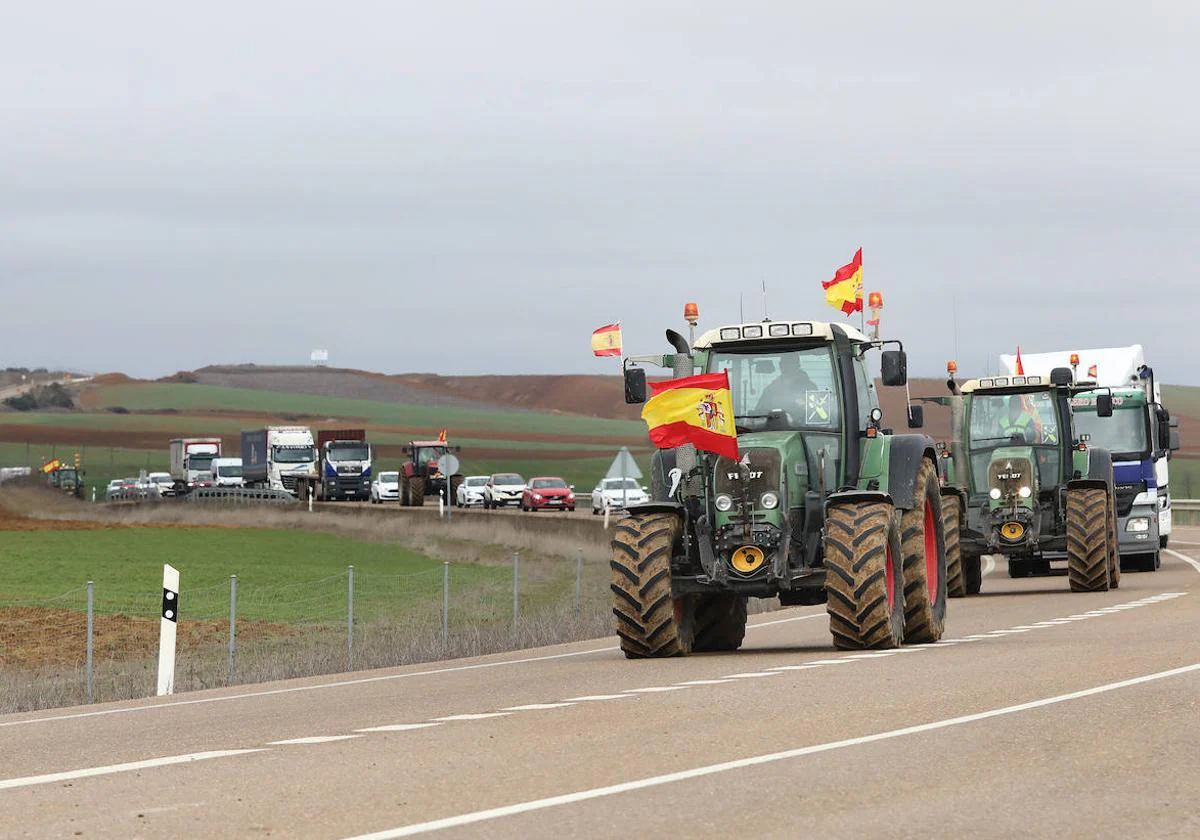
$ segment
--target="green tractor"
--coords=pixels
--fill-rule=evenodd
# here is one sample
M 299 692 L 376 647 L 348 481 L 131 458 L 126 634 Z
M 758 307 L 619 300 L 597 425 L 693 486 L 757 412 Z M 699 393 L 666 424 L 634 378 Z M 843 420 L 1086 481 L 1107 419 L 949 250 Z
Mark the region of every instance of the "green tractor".
M 882 351 L 882 380 L 888 386 L 907 385 L 906 358 L 900 342 L 873 341 L 851 326 L 818 322 L 767 321 L 722 327 L 705 333 L 692 345 L 676 331 L 666 331 L 674 354 L 629 357 L 625 363 L 626 402 L 646 402 L 645 363 L 671 368 L 675 378 L 701 373 L 728 373 L 740 457 L 737 461 L 688 446 L 656 450 L 652 459 L 651 502 L 631 506 L 616 524 L 611 564 L 614 611 L 620 646 L 629 659 L 737 649 L 744 639 L 748 597 L 778 597 L 782 605 L 826 605 L 834 647 L 842 649 L 889 648 L 905 643 L 935 643 L 942 635 L 946 604 L 946 567 L 936 449 L 932 440 L 921 434 L 895 435 L 880 426 L 882 415 L 866 361 L 868 352 L 892 343 L 899 348 Z M 922 407 L 909 407 L 909 427 L 922 426 Z
M 49 485 L 55 489 L 79 499 L 83 498 L 84 492 L 83 471 L 76 467 L 62 466 L 53 470 L 49 475 Z
M 948 495 L 944 501 L 946 541 L 951 548 L 951 566 L 958 565 L 961 572 L 950 571 L 949 596 L 977 595 L 981 588 L 983 555 L 1005 555 L 1012 578 L 1049 572 L 1051 558 L 1065 556 L 1071 591 L 1102 591 L 1119 586 L 1120 571 L 1112 458 L 1106 449 L 1088 446 L 1089 435 L 1075 433 L 1071 404 L 1077 394 L 1098 390 L 1095 383 L 1075 382 L 1070 368 L 1055 368 L 1049 376 L 998 376 L 957 383 L 952 366 L 947 384 L 952 395 L 922 399 L 951 408 L 951 439 L 943 477 Z M 1112 394 L 1097 392 L 1095 406 L 1100 417 L 1112 417 Z

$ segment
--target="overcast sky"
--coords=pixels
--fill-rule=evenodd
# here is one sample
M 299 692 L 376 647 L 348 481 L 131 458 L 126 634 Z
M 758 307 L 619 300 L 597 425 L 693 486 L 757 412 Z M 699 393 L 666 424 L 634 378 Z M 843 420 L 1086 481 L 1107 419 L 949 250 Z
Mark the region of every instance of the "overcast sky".
M 156 376 L 213 363 L 305 363 L 312 348 L 328 347 L 331 363 L 394 372 L 493 373 L 616 372 L 616 362 L 590 356 L 589 331 L 620 319 L 629 352 L 657 352 L 688 299 L 699 303 L 703 327 L 737 320 L 739 292 L 748 318 L 760 319 L 763 281 L 772 318 L 831 319 L 820 285 L 862 245 L 866 285 L 885 294 L 884 333 L 905 339 L 914 373 L 936 375 L 956 352 L 963 375 L 978 374 L 1001 353 L 1142 343 L 1165 381 L 1200 384 L 1195 318 L 1200 208 L 1200 6 L 1194 3 L 940 3 L 454 2 L 309 3 L 9 3 L 0 32 L 0 365 L 55 365 Z

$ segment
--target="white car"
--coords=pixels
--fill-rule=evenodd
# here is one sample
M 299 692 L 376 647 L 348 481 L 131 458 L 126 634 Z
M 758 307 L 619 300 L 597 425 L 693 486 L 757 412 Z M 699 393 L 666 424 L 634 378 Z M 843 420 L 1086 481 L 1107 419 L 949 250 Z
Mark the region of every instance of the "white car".
M 511 473 L 498 473 L 492 475 L 484 485 L 483 504 L 486 509 L 492 509 L 512 505 L 519 506 L 525 486 L 525 481 L 519 474 Z
M 166 497 L 175 495 L 174 490 L 174 480 L 169 472 L 153 472 L 148 474 L 147 478 L 157 484 L 160 492 L 160 496 Z
M 485 475 L 483 476 L 466 476 L 458 487 L 455 500 L 458 507 L 470 507 L 475 505 L 484 506 L 484 489 L 490 477 Z
M 592 515 L 599 515 L 606 505 L 611 510 L 617 510 L 623 508 L 627 504 L 637 504 L 650 501 L 646 487 L 638 485 L 634 478 L 603 478 L 592 492 Z
M 370 500 L 374 505 L 387 501 L 397 501 L 399 497 L 399 472 L 380 472 L 370 486 Z

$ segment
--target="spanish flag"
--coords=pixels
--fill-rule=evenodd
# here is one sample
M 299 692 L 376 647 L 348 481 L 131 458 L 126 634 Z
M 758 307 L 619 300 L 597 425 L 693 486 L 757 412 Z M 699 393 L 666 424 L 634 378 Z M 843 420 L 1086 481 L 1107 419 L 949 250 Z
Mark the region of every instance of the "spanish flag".
M 41 468 L 41 471 L 46 474 L 52 473 L 62 467 L 62 463 L 60 459 L 55 458 L 45 463 Z
M 1020 348 L 1018 344 L 1017 349 L 1015 365 L 1015 375 L 1024 375 L 1024 369 L 1021 357 Z
M 827 303 L 847 315 L 863 311 L 862 254 L 863 249 L 859 248 L 850 263 L 838 269 L 832 280 L 821 283 L 825 290 Z
M 447 442 L 447 429 L 443 427 L 440 431 L 437 438 L 438 442 L 443 443 Z
M 602 327 L 594 331 L 592 335 L 592 348 L 595 356 L 620 356 L 622 352 L 622 341 L 620 323 L 614 323 Z
M 730 388 L 727 372 L 679 378 L 650 384 L 652 395 L 643 407 L 642 418 L 647 424 L 651 441 L 659 448 L 671 448 L 690 443 L 700 450 L 716 453 L 736 461 L 739 455 Z
M 1097 365 L 1094 364 L 1088 367 L 1087 374 L 1088 378 L 1093 380 L 1097 378 L 1098 373 L 1097 369 Z

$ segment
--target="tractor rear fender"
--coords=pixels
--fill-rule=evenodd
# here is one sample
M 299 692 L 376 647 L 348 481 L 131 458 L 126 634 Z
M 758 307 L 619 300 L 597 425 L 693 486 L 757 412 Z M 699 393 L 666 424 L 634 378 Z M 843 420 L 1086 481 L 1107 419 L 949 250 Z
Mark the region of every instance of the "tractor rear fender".
M 829 508 L 840 504 L 864 502 L 883 502 L 889 504 L 894 504 L 894 500 L 890 494 L 880 491 L 851 489 L 831 493 L 825 500 L 824 508 L 827 514 Z M 909 490 L 909 496 L 913 495 Z
M 1093 448 L 1088 451 L 1088 472 L 1086 477 L 1070 480 L 1067 484 L 1068 489 L 1103 489 L 1113 493 L 1113 475 L 1112 458 L 1110 452 L 1101 448 Z
M 935 466 L 938 462 L 933 439 L 926 435 L 912 434 L 891 436 L 888 470 L 888 490 L 895 507 L 904 510 L 912 509 L 914 505 L 914 492 L 917 475 L 923 459 L 928 458 Z
M 643 503 L 637 503 L 629 505 L 626 509 L 628 513 L 632 514 L 645 513 L 673 513 L 677 514 L 682 518 L 686 518 L 686 511 L 684 505 L 677 502 L 665 501 L 650 501 Z

